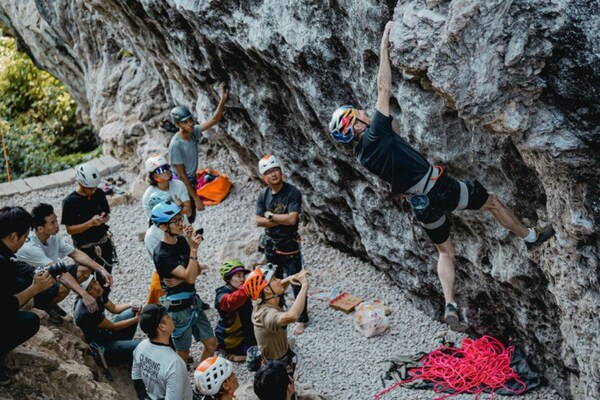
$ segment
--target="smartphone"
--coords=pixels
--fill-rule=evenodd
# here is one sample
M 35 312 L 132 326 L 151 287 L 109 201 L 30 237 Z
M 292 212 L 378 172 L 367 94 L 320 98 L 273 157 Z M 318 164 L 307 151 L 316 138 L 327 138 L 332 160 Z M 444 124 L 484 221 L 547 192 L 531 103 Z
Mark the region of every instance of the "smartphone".
M 201 235 L 202 237 L 204 233 L 204 229 L 202 228 L 200 228 L 196 230 L 195 233 L 197 235 Z

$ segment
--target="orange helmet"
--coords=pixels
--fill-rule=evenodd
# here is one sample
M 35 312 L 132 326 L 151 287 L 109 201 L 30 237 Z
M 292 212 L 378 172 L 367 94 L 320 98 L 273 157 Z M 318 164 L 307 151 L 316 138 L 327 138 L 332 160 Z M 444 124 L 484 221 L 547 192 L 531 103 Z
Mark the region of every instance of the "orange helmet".
M 248 275 L 244 283 L 244 290 L 247 296 L 251 298 L 252 301 L 256 302 L 260 302 L 260 295 L 265 287 L 269 284 L 275 272 L 275 266 L 269 263 L 261 267 L 256 269 L 249 274 Z

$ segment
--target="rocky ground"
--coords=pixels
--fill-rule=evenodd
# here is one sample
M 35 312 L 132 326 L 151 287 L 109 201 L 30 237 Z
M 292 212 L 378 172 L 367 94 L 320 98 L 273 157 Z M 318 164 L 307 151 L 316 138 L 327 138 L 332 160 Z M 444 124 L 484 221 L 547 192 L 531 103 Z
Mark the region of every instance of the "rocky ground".
M 432 350 L 440 344 L 435 337 L 445 326 L 415 308 L 389 278 L 373 266 L 323 243 L 310 225 L 303 225 L 302 232 L 305 267 L 311 271 L 311 291 L 315 296 L 309 299 L 309 313 L 311 320 L 304 334 L 297 337 L 294 349 L 299 356 L 298 384 L 313 386 L 316 390 L 332 399 L 371 399 L 382 387 L 380 377 L 384 367 L 383 360 L 394 354 L 405 354 Z M 241 171 L 226 150 L 213 148 L 200 157 L 206 161 L 203 165 L 226 173 L 233 182 L 233 188 L 227 199 L 220 205 L 209 207 L 201 213 L 196 225 L 205 229 L 205 238 L 200 251 L 201 260 L 210 266 L 209 271 L 198 279 L 197 288 L 202 298 L 209 303 L 214 303 L 214 289 L 222 284 L 217 270 L 224 260 L 235 257 L 250 264 L 259 258 L 255 251 L 259 231 L 254 224 L 254 203 L 260 186 Z M 115 285 L 112 297 L 114 302 L 144 301 L 153 269 L 150 259 L 138 237 L 147 223 L 139 200 L 113 207 L 110 225 L 115 237 L 121 266 L 114 270 Z M 369 339 L 361 335 L 354 326 L 353 317 L 330 308 L 327 302 L 318 298 L 317 292 L 326 293 L 334 288 L 346 290 L 366 300 L 379 299 L 391 308 L 390 329 L 381 336 Z M 29 209 L 36 203 L 42 201 L 53 204 L 60 211 L 60 200 L 73 189 L 66 187 L 43 192 L 38 192 L 6 199 L 3 203 L 21 205 Z M 435 397 L 434 392 L 397 389 L 382 398 L 387 399 L 431 399 Z M 544 387 L 526 395 L 522 399 L 540 399 L 551 400 L 560 398 L 552 389 Z M 236 365 L 235 370 L 241 382 L 249 382 L 253 376 L 241 365 Z M 211 322 L 216 323 L 218 315 L 214 308 L 207 312 Z M 447 338 L 458 343 L 464 336 L 450 333 Z M 130 173 L 121 173 L 130 182 L 140 179 Z M 200 346 L 194 346 L 193 355 L 199 358 Z M 434 265 L 422 273 L 434 274 Z M 456 399 L 468 399 L 472 396 L 462 395 Z M 72 296 L 66 301 L 72 303 Z

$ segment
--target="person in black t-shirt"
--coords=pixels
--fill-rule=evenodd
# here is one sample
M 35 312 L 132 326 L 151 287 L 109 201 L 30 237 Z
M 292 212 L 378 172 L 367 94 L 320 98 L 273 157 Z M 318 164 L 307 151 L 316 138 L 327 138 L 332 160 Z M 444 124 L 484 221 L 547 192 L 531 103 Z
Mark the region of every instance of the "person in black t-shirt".
M 36 295 L 50 288 L 55 281 L 50 275 L 48 271 L 38 272 L 34 275 L 32 282 L 24 285 L 19 277 L 19 268 L 13 259 L 16 253 L 24 244 L 32 224 L 32 217 L 23 207 L 2 207 L 0 211 L 0 310 L 2 310 L 2 322 L 6 328 L 2 330 L 2 338 L 0 342 L 0 386 L 10 385 L 10 376 L 4 362 L 7 353 L 36 334 L 39 330 L 40 320 L 36 313 L 18 310 Z
M 555 234 L 551 225 L 541 230 L 529 229 L 501 202 L 495 194 L 487 191 L 479 181 L 459 181 L 443 173 L 443 169 L 430 164 L 427 159 L 400 137 L 398 126 L 389 114 L 389 104 L 392 75 L 388 51 L 390 31 L 393 25 L 391 21 L 386 24 L 381 43 L 378 79 L 378 94 L 376 112 L 371 120 L 364 110 L 359 110 L 350 105 L 341 106 L 335 111 L 329 124 L 330 135 L 338 142 L 355 144 L 355 156 L 363 166 L 389 184 L 393 194 L 406 195 L 412 207 L 414 215 L 424 228 L 426 233 L 438 249 L 438 273 L 446 301 L 445 318 L 451 329 L 461 331 L 467 330 L 467 326 L 463 321 L 454 297 L 455 285 L 454 245 L 449 235 L 451 227 L 446 216 L 455 210 L 471 209 L 488 211 L 503 226 L 524 239 L 527 249 L 532 251 Z
M 268 186 L 261 191 L 258 197 L 256 205 L 256 225 L 265 228 L 265 234 L 261 240 L 261 246 L 268 262 L 277 266 L 275 277 L 282 279 L 284 275 L 291 276 L 302 271 L 303 265 L 298 228 L 299 217 L 302 211 L 302 196 L 300 191 L 294 186 L 284 181 L 279 161 L 274 155 L 268 155 L 259 160 L 259 172 Z M 294 334 L 302 334 L 309 319 L 307 311 L 307 303 L 305 303 L 304 309 L 296 325 Z M 301 286 L 293 285 L 292 287 L 295 297 L 300 292 Z
M 175 325 L 175 331 L 171 334 L 177 352 L 184 361 L 188 362 L 193 337 L 204 345 L 201 361 L 213 355 L 217 346 L 217 341 L 210 323 L 202 308 L 202 303 L 196 293 L 195 282 L 197 278 L 208 266 L 199 264 L 197 254 L 199 246 L 202 241 L 202 235 L 198 232 L 194 233 L 193 226 L 189 225 L 185 226 L 181 209 L 178 205 L 170 201 L 157 204 L 152 210 L 151 219 L 164 233 L 164 237 L 154 251 L 154 263 L 160 278 L 162 287 L 167 294 L 160 300 L 167 309 Z
M 92 164 L 84 164 L 76 168 L 76 189 L 65 198 L 62 203 L 62 215 L 61 224 L 65 225 L 67 232 L 71 235 L 74 246 L 81 250 L 104 268 L 96 271 L 96 278 L 105 288 L 103 293 L 107 299 L 112 285 L 112 278 L 111 274 L 114 260 L 113 256 L 115 251 L 113 244 L 108 232 L 109 228 L 107 224 L 110 218 L 110 209 L 104 192 L 97 187 L 101 180 L 100 172 Z
M 131 363 L 134 350 L 141 341 L 134 338 L 142 307 L 130 304 L 115 304 L 103 296 L 103 289 L 91 274 L 88 279 L 81 283 L 81 287 L 97 301 L 98 309 L 91 313 L 79 297 L 74 308 L 73 316 L 75 323 L 82 331 L 87 343 L 94 343 L 100 346 L 108 364 Z M 104 314 L 105 309 L 118 316 L 111 320 L 107 319 Z

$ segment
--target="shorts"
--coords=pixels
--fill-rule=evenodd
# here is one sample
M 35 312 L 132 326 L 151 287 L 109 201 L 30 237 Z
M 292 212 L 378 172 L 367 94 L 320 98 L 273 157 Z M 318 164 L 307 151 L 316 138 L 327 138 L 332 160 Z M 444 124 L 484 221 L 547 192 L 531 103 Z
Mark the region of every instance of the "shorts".
M 52 300 L 58 296 L 59 292 L 59 288 L 61 284 L 58 282 L 54 282 L 49 288 L 35 296 L 34 297 L 34 305 L 36 308 L 46 310 L 52 306 Z M 76 279 L 77 279 L 78 264 L 74 264 L 66 271 Z
M 438 180 L 433 188 L 427 194 L 429 201 L 429 205 L 422 214 L 415 215 L 430 239 L 436 244 L 443 244 L 449 237 L 450 227 L 450 223 L 447 216 L 454 211 L 463 209 L 478 210 L 485 204 L 489 196 L 486 188 L 478 180 L 459 181 L 449 176 L 444 174 Z
M 212 327 L 204 311 L 200 308 L 195 308 L 199 314 L 195 323 L 188 327 L 182 335 L 177 338 L 172 338 L 177 351 L 188 351 L 191 347 L 193 336 L 196 341 L 200 341 L 214 337 L 215 337 Z M 168 313 L 171 317 L 176 328 L 187 325 L 194 309 L 192 306 L 183 310 L 174 312 L 169 311 Z

